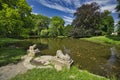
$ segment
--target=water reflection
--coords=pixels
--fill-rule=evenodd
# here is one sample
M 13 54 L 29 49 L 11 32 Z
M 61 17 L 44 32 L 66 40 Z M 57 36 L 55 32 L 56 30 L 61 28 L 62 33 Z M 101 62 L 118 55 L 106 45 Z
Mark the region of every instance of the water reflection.
M 107 64 L 109 64 L 114 65 L 114 64 L 116 60 L 116 53 L 117 55 L 116 51 L 117 52 L 115 48 L 116 47 L 112 47 L 111 49 L 110 47 L 111 53 L 111 55 L 109 59 Z
M 106 74 L 104 75 L 108 76 L 117 75 L 118 77 L 118 74 L 114 72 L 117 71 L 117 67 L 116 64 L 117 60 L 116 55 L 117 55 L 117 51 L 115 47 L 111 47 L 113 48 L 110 48 L 111 52 L 111 54 L 106 64 L 105 65 L 105 69 L 104 70 Z M 118 71 L 119 71 L 120 70 L 118 70 Z

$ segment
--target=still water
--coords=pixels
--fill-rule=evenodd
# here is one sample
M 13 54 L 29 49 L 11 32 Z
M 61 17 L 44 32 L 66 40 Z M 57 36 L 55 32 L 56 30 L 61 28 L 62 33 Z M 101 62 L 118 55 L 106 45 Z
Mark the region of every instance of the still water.
M 89 72 L 103 76 L 111 76 L 116 75 L 114 76 L 120 77 L 120 60 L 115 56 L 118 55 L 120 54 L 120 53 L 117 52 L 116 48 L 111 46 L 99 44 L 100 43 L 93 43 L 91 42 L 78 39 L 32 39 L 28 40 L 25 40 L 31 42 L 33 43 L 31 44 L 35 43 L 37 44 L 39 49 L 41 50 L 41 54 L 39 55 L 55 55 L 57 50 L 62 49 L 63 51 L 67 51 L 74 61 L 74 64 L 72 64 L 76 66 L 80 69 L 84 70 L 88 70 Z

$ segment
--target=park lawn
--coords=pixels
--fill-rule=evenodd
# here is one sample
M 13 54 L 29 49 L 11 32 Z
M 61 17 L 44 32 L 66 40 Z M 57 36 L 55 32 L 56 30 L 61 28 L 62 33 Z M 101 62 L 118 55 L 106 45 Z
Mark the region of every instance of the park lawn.
M 0 38 L 0 43 L 13 42 L 22 41 L 19 39 L 7 38 Z
M 86 40 L 91 42 L 98 43 L 105 45 L 107 45 L 113 47 L 113 46 L 117 48 L 118 53 L 120 53 L 120 36 L 94 36 L 96 37 L 84 38 L 79 38 L 82 40 Z
M 9 43 L 21 41 L 22 40 L 10 38 L 0 38 L 0 48 L 5 46 Z
M 82 38 L 83 40 L 87 40 L 92 42 L 103 43 L 115 45 L 120 45 L 120 37 L 116 36 L 96 36 L 94 37 L 86 38 Z
M 22 49 L 18 48 L 0 48 L 0 66 L 4 66 L 10 63 L 16 63 L 21 60 L 21 56 L 25 55 L 26 51 Z
M 61 71 L 59 71 L 59 72 L 54 69 L 34 69 L 30 70 L 23 74 L 19 74 L 15 77 L 10 80 L 110 80 L 108 79 L 103 77 L 97 76 L 92 74 L 87 71 L 81 71 L 77 68 L 76 67 L 72 67 L 70 70 L 64 69 Z
M 24 55 L 25 55 L 26 51 L 22 48 L 16 47 L 14 46 L 10 46 L 9 43 L 12 43 L 16 42 L 21 41 L 21 40 L 9 38 L 0 38 L 0 66 L 2 66 L 6 65 L 10 63 L 17 63 L 20 59 L 21 61 L 21 56 Z

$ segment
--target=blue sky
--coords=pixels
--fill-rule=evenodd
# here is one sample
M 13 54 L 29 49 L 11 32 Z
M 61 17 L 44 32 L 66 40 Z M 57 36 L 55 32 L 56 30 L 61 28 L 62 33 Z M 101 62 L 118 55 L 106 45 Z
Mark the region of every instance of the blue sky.
M 112 15 L 114 18 L 116 24 L 118 20 L 118 16 L 116 12 L 115 13 L 115 9 L 117 2 L 116 0 L 27 0 L 28 4 L 32 7 L 32 13 L 35 14 L 40 14 L 50 17 L 56 16 L 60 16 L 61 17 L 65 20 L 66 24 L 70 24 L 72 21 L 74 17 L 73 14 L 76 10 L 78 6 L 79 8 L 82 4 L 86 3 L 90 4 L 89 3 L 95 2 L 99 4 L 101 8 L 101 11 L 108 10 L 112 12 Z

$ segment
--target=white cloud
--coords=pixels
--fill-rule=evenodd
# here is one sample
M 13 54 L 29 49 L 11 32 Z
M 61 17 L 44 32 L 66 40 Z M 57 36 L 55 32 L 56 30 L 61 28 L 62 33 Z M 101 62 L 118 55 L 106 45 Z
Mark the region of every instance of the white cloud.
M 79 7 L 81 6 L 80 0 L 74 0 L 72 1 L 77 9 Z
M 99 4 L 100 5 L 108 4 L 111 0 L 90 0 L 87 2 L 85 3 L 91 4 L 89 3 L 95 2 Z
M 113 4 L 113 0 L 91 0 L 85 3 L 91 4 L 89 3 L 95 2 L 99 4 L 101 8 L 102 13 L 104 10 L 108 10 L 112 12 L 113 13 L 115 13 L 115 10 L 116 4 Z
M 112 12 L 113 14 L 115 11 L 116 4 L 112 4 L 114 5 L 109 5 L 103 6 L 101 7 L 101 11 L 108 10 Z
M 80 0 L 50 0 L 52 1 L 46 0 L 35 0 L 37 1 L 41 4 L 47 7 L 58 10 L 68 13 L 74 13 L 75 11 L 75 7 L 76 9 L 79 5 L 80 7 Z
M 76 8 L 81 6 L 83 4 L 80 2 L 88 3 L 89 4 L 93 2 L 94 2 L 98 3 L 101 7 L 101 11 L 103 11 L 107 9 L 108 10 L 112 12 L 116 12 L 115 11 L 116 4 L 111 3 L 114 1 L 112 0 L 81 0 L 83 1 L 79 0 L 35 0 L 37 1 L 41 4 L 47 7 L 61 11 L 68 13 L 74 13 L 76 10 Z
M 70 0 L 65 0 L 66 3 L 71 4 L 72 4 L 72 1 Z
M 114 25 L 118 24 L 119 20 L 120 19 L 115 19 L 114 24 Z
M 63 18 L 67 24 L 73 23 L 72 22 L 74 18 L 66 16 L 63 16 Z
M 29 5 L 33 8 L 34 8 L 34 5 Z
M 95 2 L 99 4 L 101 8 L 102 13 L 104 10 L 108 10 L 112 12 L 113 13 L 115 13 L 115 10 L 116 4 L 112 2 L 116 2 L 112 0 L 36 0 L 36 1 L 45 6 L 49 8 L 54 9 L 67 13 L 73 14 L 76 10 L 76 8 L 81 6 L 81 5 L 85 3 L 89 3 L 89 4 L 93 2 Z M 72 17 L 64 16 L 63 15 L 63 19 L 67 22 L 65 23 L 71 23 L 73 19 Z M 34 13 L 32 14 L 36 14 L 38 13 Z M 32 7 L 34 7 L 33 5 Z
M 40 13 L 31 12 L 31 14 L 39 15 L 38 14 Z

